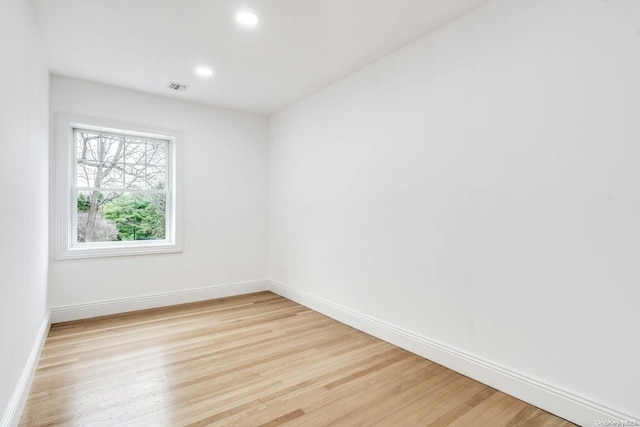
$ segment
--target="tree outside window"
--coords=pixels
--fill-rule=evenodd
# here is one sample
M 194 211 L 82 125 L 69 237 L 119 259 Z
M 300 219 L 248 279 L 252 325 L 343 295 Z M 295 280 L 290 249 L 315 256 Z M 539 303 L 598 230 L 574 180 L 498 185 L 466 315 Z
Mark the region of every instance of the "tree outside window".
M 162 240 L 166 239 L 168 161 L 169 141 L 81 129 L 74 129 L 75 149 L 75 207 L 76 243 L 109 242 L 147 240 Z

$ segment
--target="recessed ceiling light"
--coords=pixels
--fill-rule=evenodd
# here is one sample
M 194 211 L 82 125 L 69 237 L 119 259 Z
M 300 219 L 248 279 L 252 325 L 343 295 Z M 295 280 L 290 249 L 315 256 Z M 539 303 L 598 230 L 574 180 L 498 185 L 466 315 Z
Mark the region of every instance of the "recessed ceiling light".
M 255 13 L 244 11 L 236 13 L 236 21 L 240 24 L 246 27 L 254 27 L 258 25 L 259 21 L 258 17 Z
M 202 77 L 212 77 L 214 73 L 212 69 L 208 67 L 204 66 L 200 66 L 195 68 L 195 70 L 196 74 Z

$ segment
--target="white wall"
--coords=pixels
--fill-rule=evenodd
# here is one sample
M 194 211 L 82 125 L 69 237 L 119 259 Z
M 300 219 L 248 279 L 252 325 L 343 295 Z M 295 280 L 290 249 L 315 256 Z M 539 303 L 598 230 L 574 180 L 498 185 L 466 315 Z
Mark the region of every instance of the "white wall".
M 0 420 L 7 411 L 13 394 L 17 388 L 27 361 L 36 342 L 39 329 L 46 318 L 47 243 L 48 239 L 47 211 L 48 195 L 48 71 L 41 48 L 33 10 L 29 1 L 17 0 L 3 0 L 0 22 L 0 80 L 4 83 L 0 99 L 0 352 Z
M 219 109 L 68 78 L 53 76 L 51 83 L 51 109 L 53 113 L 62 112 L 184 131 L 182 168 L 183 208 L 183 253 L 141 256 L 57 261 L 52 258 L 50 266 L 50 300 L 52 308 L 177 291 L 263 279 L 267 278 L 267 204 L 268 192 L 267 153 L 268 123 L 266 117 Z
M 629 0 L 496 0 L 277 114 L 270 121 L 270 275 L 276 281 L 455 348 L 609 407 L 639 417 L 640 345 L 638 338 L 640 285 L 640 2 Z

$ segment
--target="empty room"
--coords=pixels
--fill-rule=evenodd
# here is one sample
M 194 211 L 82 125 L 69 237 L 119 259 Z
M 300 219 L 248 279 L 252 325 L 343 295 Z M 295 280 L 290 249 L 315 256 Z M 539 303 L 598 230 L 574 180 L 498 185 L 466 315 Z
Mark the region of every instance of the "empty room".
M 0 427 L 28 426 L 640 426 L 640 0 L 0 0 L 0 190 Z

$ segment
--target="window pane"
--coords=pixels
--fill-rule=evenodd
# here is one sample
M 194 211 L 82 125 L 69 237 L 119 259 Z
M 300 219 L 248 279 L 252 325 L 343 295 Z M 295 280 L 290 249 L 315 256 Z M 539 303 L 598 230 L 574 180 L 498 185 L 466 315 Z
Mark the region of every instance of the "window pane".
M 125 160 L 126 164 L 145 164 L 145 158 L 146 144 L 144 140 L 137 139 L 127 138 Z
M 98 148 L 98 160 L 103 162 L 108 165 L 121 165 L 124 160 L 125 138 L 121 136 L 105 135 L 101 135 Z
M 162 167 L 163 168 L 165 167 L 167 146 L 167 142 L 148 141 L 147 146 L 147 164 L 150 166 Z
M 76 174 L 76 185 L 80 187 L 87 187 L 94 186 L 98 163 L 97 161 L 98 143 L 99 135 L 86 132 L 76 132 L 76 157 L 77 161 Z
M 148 240 L 163 240 L 166 236 L 166 195 L 122 192 L 95 192 L 79 191 L 77 197 L 77 220 L 78 242 L 96 242 L 119 241 Z
M 146 189 L 146 166 L 143 164 L 125 164 L 124 188 L 129 189 Z
M 76 158 L 79 160 L 97 160 L 98 145 L 99 135 L 94 133 L 78 131 L 76 134 Z
M 110 188 L 122 188 L 123 182 L 123 173 L 124 137 L 105 135 L 90 132 L 78 131 L 76 135 L 76 186 L 81 187 Z
M 165 170 L 162 168 L 153 167 L 149 166 L 147 169 L 146 174 L 147 189 L 154 190 L 163 190 L 166 188 L 165 179 Z
M 76 173 L 77 174 L 76 181 L 76 186 L 81 187 L 92 187 L 94 183 L 95 179 L 96 169 L 97 164 L 95 162 L 84 160 L 78 160 L 77 164 Z
M 105 242 L 118 240 L 118 229 L 115 222 L 105 217 L 101 210 L 101 206 L 109 199 L 110 195 L 95 191 L 94 192 L 80 191 L 77 195 L 77 240 L 79 243 L 86 242 Z
M 113 189 L 122 188 L 123 183 L 122 166 L 118 164 L 115 165 L 102 163 L 88 160 L 78 160 L 77 169 L 77 177 L 76 186 L 81 187 L 109 188 Z

